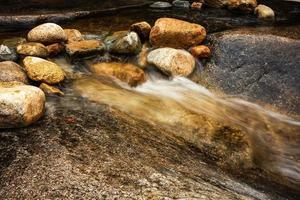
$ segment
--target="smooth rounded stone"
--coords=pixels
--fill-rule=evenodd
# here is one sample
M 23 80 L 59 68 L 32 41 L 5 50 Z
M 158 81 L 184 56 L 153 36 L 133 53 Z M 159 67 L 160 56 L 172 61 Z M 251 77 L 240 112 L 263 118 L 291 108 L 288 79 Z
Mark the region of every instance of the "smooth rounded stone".
M 157 2 L 156 2 L 150 5 L 151 8 L 159 8 L 157 9 L 171 8 L 172 6 L 173 5 L 167 2 L 163 2 L 159 1 Z
M 79 57 L 90 56 L 96 54 L 98 54 L 104 52 L 105 48 L 105 47 L 104 43 L 98 40 L 81 40 L 83 41 L 78 41 L 72 42 L 66 45 L 66 51 L 68 55 L 72 58 Z
M 199 2 L 193 2 L 191 5 L 191 9 L 196 10 L 201 10 L 203 6 L 203 3 Z
M 20 65 L 11 61 L 7 61 L 3 62 L 0 62 L 0 81 L 3 82 L 14 82 L 12 81 L 21 82 L 27 84 L 28 82 L 27 76 Z
M 189 51 L 194 57 L 199 58 L 210 58 L 211 56 L 211 52 L 210 48 L 204 45 L 198 45 L 200 46 L 196 46 L 189 49 Z
M 243 13 L 252 13 L 256 7 L 257 5 L 257 1 L 255 0 L 228 0 L 228 4 L 227 5 L 230 10 L 234 10 L 239 11 Z
M 130 30 L 137 33 L 139 37 L 142 40 L 140 41 L 145 41 L 149 39 L 149 37 L 151 29 L 151 25 L 147 22 L 143 21 L 145 22 L 139 22 L 131 25 Z
M 90 69 L 93 74 L 100 76 L 109 76 L 114 77 L 126 83 L 131 86 L 136 86 L 145 82 L 146 81 L 146 77 L 144 71 L 138 67 L 132 64 L 126 63 L 122 63 L 112 62 L 110 63 L 97 63 L 90 66 Z
M 171 48 L 160 48 L 150 52 L 147 57 L 147 62 L 154 65 L 167 75 L 176 76 L 186 76 L 190 75 L 193 71 L 195 67 L 195 60 L 193 56 L 191 54 L 184 50 L 180 50 Z
M 45 57 L 47 57 L 49 54 L 47 48 L 43 44 L 34 42 L 27 42 L 29 43 L 24 43 L 17 46 L 17 53 L 21 55 L 28 56 Z
M 0 45 L 0 61 L 16 61 L 18 58 L 17 54 L 15 50 L 4 45 Z
M 64 93 L 59 89 L 53 86 L 49 85 L 45 83 L 42 83 L 39 87 L 45 94 L 49 95 L 53 95 L 64 96 Z
M 260 20 L 267 21 L 271 21 L 271 22 L 275 20 L 275 15 L 274 11 L 269 7 L 261 4 L 259 5 L 255 8 L 254 14 L 255 13 L 257 15 Z
M 273 35 L 272 30 L 265 29 L 259 32 L 255 28 L 248 31 L 244 29 L 233 31 L 227 31 L 211 35 L 208 40 L 213 49 L 212 56 L 210 60 L 199 73 L 193 73 L 191 79 L 209 88 L 219 90 L 230 95 L 239 95 L 252 101 L 270 104 L 291 114 L 300 114 L 300 69 L 299 65 L 300 61 L 300 40 L 291 39 L 291 38 Z
M 37 42 L 49 44 L 54 43 L 67 41 L 67 37 L 64 31 L 59 25 L 52 23 L 45 23 L 34 28 L 28 33 L 27 38 L 29 41 L 33 42 Z
M 45 95 L 43 91 L 36 87 L 24 85 L 9 87 L 0 87 L 0 128 L 15 128 L 24 127 L 29 125 L 35 122 L 43 115 L 45 106 Z
M 141 41 L 137 33 L 133 32 L 123 31 L 119 31 L 121 32 L 116 32 L 112 35 L 106 38 L 105 42 L 108 48 L 109 52 L 113 53 L 122 54 L 136 54 L 140 52 L 142 46 Z
M 55 84 L 59 83 L 63 81 L 65 77 L 65 74 L 63 70 L 58 65 L 54 63 L 41 58 L 28 56 L 23 61 L 27 74 L 30 79 L 35 81 L 42 82 L 50 84 Z
M 46 47 L 50 57 L 51 56 L 56 56 L 64 52 L 65 50 L 65 45 L 64 45 L 61 43 L 55 43 L 50 45 L 49 45 Z
M 206 32 L 205 28 L 200 25 L 191 23 L 184 21 L 176 19 L 170 18 L 161 18 L 156 21 L 150 33 L 150 41 L 153 46 L 157 47 L 161 47 L 184 48 L 188 48 L 195 45 L 200 44 L 206 37 Z
M 172 3 L 175 7 L 188 8 L 190 7 L 190 5 L 189 1 L 179 0 L 174 0 Z
M 64 29 L 64 31 L 67 37 L 67 42 L 70 43 L 76 41 L 82 41 L 83 39 L 83 37 L 80 31 L 76 29 Z

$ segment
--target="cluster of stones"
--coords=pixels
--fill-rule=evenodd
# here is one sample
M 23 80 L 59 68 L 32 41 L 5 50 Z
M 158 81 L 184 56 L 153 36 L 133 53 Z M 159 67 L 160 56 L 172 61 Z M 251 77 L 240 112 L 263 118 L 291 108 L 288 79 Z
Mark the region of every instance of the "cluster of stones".
M 51 57 L 57 56 L 64 53 L 72 60 L 91 57 L 105 54 L 126 55 L 137 55 L 138 59 L 138 65 L 128 63 L 114 62 L 105 60 L 93 62 L 89 66 L 89 70 L 96 76 L 107 76 L 112 77 L 131 86 L 136 86 L 145 82 L 147 78 L 143 69 L 149 66 L 153 66 L 163 73 L 168 76 L 189 76 L 193 71 L 196 63 L 195 58 L 209 58 L 211 53 L 208 47 L 200 44 L 206 39 L 206 29 L 200 25 L 170 18 L 161 18 L 156 21 L 153 27 L 146 22 L 141 22 L 133 24 L 129 30 L 116 32 L 104 38 L 88 35 L 82 35 L 79 30 L 71 29 L 64 29 L 58 25 L 53 23 L 48 23 L 40 25 L 28 32 L 27 39 L 21 39 L 6 41 L 1 45 L 0 59 L 0 67 L 1 71 L 0 78 L 0 128 L 22 127 L 31 124 L 37 120 L 42 116 L 45 109 L 45 94 L 52 94 L 63 95 L 56 85 L 64 81 L 66 74 L 62 68 L 56 63 L 51 61 Z
M 206 5 L 213 7 L 224 8 L 226 8 L 233 11 L 236 11 L 247 14 L 252 13 L 256 14 L 260 20 L 265 21 L 274 21 L 275 19 L 275 14 L 273 10 L 269 7 L 261 4 L 259 5 L 257 4 L 257 0 L 198 0 L 191 3 L 189 2 L 191 1 L 183 0 L 174 0 L 172 3 L 161 1 L 156 2 L 151 5 L 152 8 L 170 8 L 174 6 L 175 7 L 186 8 L 190 8 L 194 10 L 200 10 Z

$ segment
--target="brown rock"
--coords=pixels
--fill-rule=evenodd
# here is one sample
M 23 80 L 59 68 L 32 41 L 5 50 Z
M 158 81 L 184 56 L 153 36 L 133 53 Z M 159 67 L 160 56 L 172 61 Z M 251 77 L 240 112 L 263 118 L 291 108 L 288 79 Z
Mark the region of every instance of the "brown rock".
M 44 93 L 49 95 L 56 94 L 54 95 L 64 96 L 64 93 L 59 89 L 53 86 L 51 86 L 45 83 L 42 83 L 39 87 L 40 89 L 44 91 Z
M 190 23 L 185 21 L 169 18 L 159 18 L 156 22 L 150 33 L 150 41 L 153 46 L 158 47 L 163 47 L 184 48 L 188 48 L 194 45 L 200 44 L 204 40 L 206 36 L 206 32 L 205 28 L 200 25 Z
M 56 84 L 64 80 L 65 76 L 64 72 L 58 65 L 54 63 L 41 58 L 28 56 L 23 61 L 23 63 L 27 72 L 28 77 L 32 80 L 36 81 L 43 82 L 50 84 Z
M 189 49 L 191 50 L 189 50 L 191 54 L 195 57 L 200 58 L 210 58 L 211 56 L 211 52 L 210 48 L 204 45 L 198 45 L 200 46 L 196 46 Z
M 137 22 L 139 23 L 132 24 L 130 28 L 130 30 L 136 32 L 139 36 L 141 40 L 141 41 L 145 41 L 149 39 L 149 35 L 151 30 L 151 25 L 149 23 L 145 22 Z
M 194 10 L 201 10 L 203 5 L 203 3 L 199 2 L 194 2 L 191 4 L 191 8 Z
M 75 29 L 64 29 L 64 31 L 67 37 L 67 42 L 69 43 L 77 41 L 82 41 L 83 39 L 82 34 L 80 33 L 81 32 Z
M 48 55 L 49 54 L 47 49 L 43 44 L 34 42 L 30 42 L 28 43 L 24 43 L 17 46 L 17 53 L 22 55 L 29 56 L 43 57 L 47 57 Z
M 253 12 L 257 5 L 257 1 L 255 0 L 229 0 L 227 5 L 230 10 L 235 10 L 245 13 L 251 13 Z
M 82 40 L 84 41 L 80 41 L 72 42 L 66 45 L 66 51 L 69 55 L 71 57 L 87 56 L 98 53 L 102 53 L 104 51 L 105 47 L 104 43 L 98 40 Z
M 28 80 L 26 74 L 23 70 L 21 66 L 11 61 L 7 61 L 3 62 L 0 62 L 0 81 L 3 82 L 13 82 L 11 81 L 21 82 L 27 84 L 28 82 Z
M 145 82 L 146 80 L 145 74 L 143 70 L 132 64 L 124 63 L 119 63 L 114 62 L 110 63 L 100 63 L 94 64 L 90 66 L 90 70 L 96 75 L 103 76 L 111 76 L 116 78 L 130 85 L 131 86 L 137 86 L 137 85 Z
M 55 44 L 48 45 L 47 48 L 49 55 L 50 56 L 55 56 L 61 53 L 65 50 L 65 46 L 63 44 L 59 43 L 53 43 Z

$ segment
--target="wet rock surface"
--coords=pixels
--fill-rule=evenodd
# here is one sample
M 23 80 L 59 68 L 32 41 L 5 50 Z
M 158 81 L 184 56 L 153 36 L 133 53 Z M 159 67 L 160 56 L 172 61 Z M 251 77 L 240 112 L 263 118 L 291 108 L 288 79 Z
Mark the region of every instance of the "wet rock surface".
M 254 31 L 256 30 L 249 31 L 245 30 L 239 31 L 230 31 L 213 35 L 209 39 L 211 46 L 212 44 L 213 54 L 210 62 L 206 63 L 203 70 L 196 80 L 205 85 L 219 89 L 226 93 L 236 95 L 241 95 L 247 98 L 268 103 L 283 109 L 292 114 L 300 114 L 299 100 L 300 82 L 299 78 L 300 72 L 299 64 L 300 60 L 299 49 L 300 51 L 300 41 L 294 39 L 288 38 L 288 33 L 285 37 Z
M 4 131 L 0 133 L 0 175 L 1 181 L 0 186 L 0 196 L 6 199 L 12 198 L 31 199 L 35 197 L 73 199 L 80 198 L 105 198 L 109 199 L 118 198 L 122 199 L 161 198 L 177 198 L 216 199 L 214 198 L 229 199 L 280 199 L 283 198 L 273 193 L 262 193 L 243 184 L 239 183 L 225 175 L 220 171 L 216 171 L 210 166 L 202 162 L 199 158 L 206 156 L 178 138 L 174 137 L 165 130 L 144 121 L 138 120 L 106 106 L 98 105 L 93 105 L 89 102 L 77 99 L 77 104 L 67 106 L 61 111 L 58 106 L 51 110 L 46 117 L 30 128 Z M 52 103 L 56 105 L 63 105 L 64 100 L 57 99 Z

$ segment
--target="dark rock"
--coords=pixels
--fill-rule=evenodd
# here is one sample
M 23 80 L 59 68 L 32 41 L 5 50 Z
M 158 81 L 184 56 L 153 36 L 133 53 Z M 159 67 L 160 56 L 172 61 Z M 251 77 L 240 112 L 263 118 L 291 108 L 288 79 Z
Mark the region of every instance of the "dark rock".
M 154 8 L 159 8 L 160 9 L 169 8 L 173 7 L 171 6 L 173 5 L 167 2 L 161 2 L 159 1 L 154 3 L 149 7 Z
M 298 40 L 267 34 L 269 32 L 257 32 L 253 30 L 249 31 L 244 30 L 240 31 L 230 31 L 212 35 L 209 39 L 213 50 L 211 61 L 207 63 L 200 75 L 194 74 L 192 79 L 212 88 L 220 89 L 226 93 L 234 95 L 241 95 L 253 100 L 260 101 L 271 104 L 292 114 L 300 114 L 300 70 L 299 66 L 300 60 L 300 41 Z
M 175 7 L 188 8 L 190 7 L 190 5 L 189 1 L 179 0 L 174 0 L 172 3 Z
M 16 49 L 10 48 L 4 45 L 0 45 L 0 61 L 16 61 L 18 58 L 17 54 L 15 50 Z

